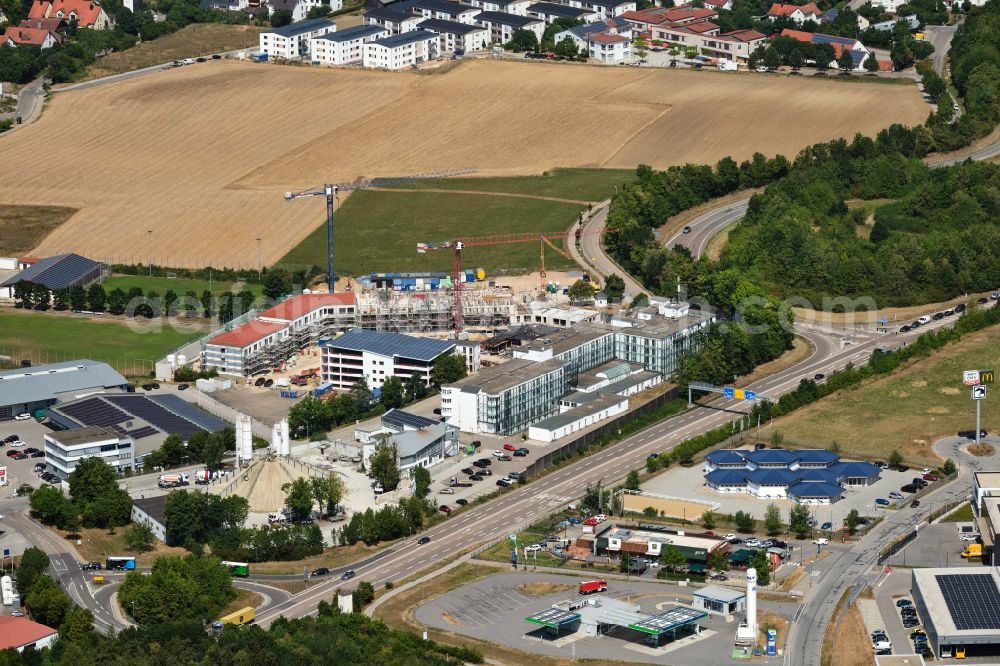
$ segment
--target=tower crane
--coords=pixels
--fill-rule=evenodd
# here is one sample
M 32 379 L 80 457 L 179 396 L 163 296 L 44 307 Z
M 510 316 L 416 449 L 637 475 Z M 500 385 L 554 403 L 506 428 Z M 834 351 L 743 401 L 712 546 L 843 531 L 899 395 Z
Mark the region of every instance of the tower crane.
M 567 253 L 555 244 L 553 240 L 568 240 L 571 236 L 578 240 L 582 236 L 600 232 L 596 231 L 584 231 L 575 223 L 570 230 L 562 232 L 529 232 L 516 234 L 470 237 L 431 243 L 417 243 L 417 253 L 424 253 L 428 251 L 449 249 L 453 250 L 454 329 L 456 338 L 464 329 L 461 294 L 462 288 L 461 275 L 462 271 L 461 254 L 464 249 L 471 247 L 531 242 L 540 242 L 540 266 L 543 292 L 545 275 L 544 256 L 544 249 L 547 244 L 568 259 L 572 259 Z
M 356 180 L 334 184 L 326 184 L 296 192 L 284 192 L 284 198 L 286 202 L 303 197 L 326 196 L 327 226 L 327 280 L 329 292 L 334 293 L 335 282 L 334 269 L 334 202 L 339 192 L 388 187 L 398 184 L 418 180 L 439 179 L 471 174 L 479 171 L 476 167 L 465 168 L 418 174 L 400 177 L 378 178 L 357 178 Z

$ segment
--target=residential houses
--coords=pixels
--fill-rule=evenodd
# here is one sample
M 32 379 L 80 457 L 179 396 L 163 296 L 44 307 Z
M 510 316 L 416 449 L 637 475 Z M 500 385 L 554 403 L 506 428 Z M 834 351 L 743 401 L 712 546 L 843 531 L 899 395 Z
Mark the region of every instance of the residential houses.
M 598 16 L 597 12 L 590 10 L 549 2 L 537 2 L 527 7 L 527 15 L 541 20 L 546 24 L 550 24 L 559 18 L 569 18 L 589 22 L 596 20 Z
M 200 0 L 199 6 L 203 9 L 213 9 L 231 11 L 244 11 L 250 8 L 250 4 L 249 0 Z
M 788 18 L 800 25 L 806 21 L 812 21 L 819 23 L 823 13 L 814 3 L 810 3 L 800 6 L 788 4 L 774 3 L 768 11 L 768 17 L 772 20 L 783 18 Z
M 587 46 L 589 58 L 608 64 L 621 63 L 630 61 L 632 55 L 630 38 L 623 35 L 599 33 L 589 37 Z
M 450 0 L 417 0 L 412 7 L 413 13 L 425 19 L 438 19 L 452 21 L 468 25 L 474 25 L 476 17 L 482 10 L 474 6 Z
M 320 6 L 324 6 L 331 12 L 341 9 L 343 5 L 342 0 L 268 0 L 268 10 L 270 15 L 273 15 L 275 11 L 286 10 L 291 12 L 293 22 L 298 22 L 306 20 L 311 9 Z M 250 7 L 252 3 L 248 0 L 232 0 L 230 1 L 241 3 L 246 3 L 246 7 Z
M 484 27 L 477 25 L 471 25 L 443 19 L 426 19 L 419 24 L 420 28 L 434 32 L 439 35 L 438 53 L 442 55 L 453 54 L 457 51 L 465 53 L 486 49 L 490 41 L 490 32 Z
M 865 71 L 864 62 L 869 55 L 867 48 L 858 40 L 851 38 L 828 35 L 820 33 L 812 33 L 790 29 L 784 29 L 780 35 L 784 37 L 790 37 L 799 41 L 815 44 L 829 44 L 834 48 L 835 60 L 829 66 L 837 68 L 837 62 L 845 51 L 849 51 L 854 63 L 854 71 Z
M 349 65 L 363 63 L 364 45 L 370 42 L 387 37 L 391 34 L 386 28 L 376 25 L 357 25 L 342 31 L 332 32 L 311 40 L 311 61 L 329 65 Z
M 113 21 L 97 0 L 34 0 L 29 11 L 28 19 L 60 18 L 67 23 L 75 22 L 78 27 L 99 30 L 105 30 L 113 27 Z
M 41 49 L 45 49 L 50 48 L 61 42 L 61 38 L 59 34 L 51 30 L 39 28 L 17 26 L 7 28 L 5 32 L 0 34 L 0 44 L 6 45 L 11 47 L 26 46 L 37 47 Z
M 392 70 L 399 70 L 415 66 L 421 63 L 438 58 L 439 35 L 428 30 L 419 29 L 408 32 L 391 36 L 365 44 L 363 63 L 364 67 Z
M 418 25 L 423 19 L 423 17 L 389 8 L 385 9 L 380 9 L 376 8 L 365 13 L 363 20 L 366 25 L 371 25 L 383 27 L 392 35 L 397 35 L 416 30 Z
M 597 20 L 604 20 L 618 16 L 630 11 L 635 11 L 637 7 L 637 3 L 633 0 L 564 0 L 567 5 L 574 7 L 579 7 L 593 11 L 596 15 Z
M 628 62 L 632 55 L 631 43 L 632 25 L 622 17 L 614 18 L 574 27 L 556 34 L 555 38 L 556 44 L 568 37 L 574 41 L 578 49 L 587 53 L 589 57 L 604 63 Z
M 657 8 L 625 13 L 622 17 L 632 25 L 635 31 L 647 34 L 651 41 L 664 42 L 685 49 L 693 49 L 699 54 L 728 59 L 738 62 L 746 62 L 752 52 L 767 42 L 767 35 L 751 30 L 741 30 L 724 33 L 712 20 L 718 16 L 714 9 L 683 6 L 674 8 Z
M 304 57 L 308 58 L 311 54 L 311 40 L 315 39 L 336 30 L 334 22 L 327 19 L 313 19 L 290 24 L 279 28 L 274 28 L 260 33 L 260 51 L 271 58 L 299 59 Z
M 485 12 L 502 12 L 519 16 L 527 16 L 527 8 L 532 4 L 532 0 L 469 0 L 469 4 L 480 9 Z
M 529 16 L 520 16 L 503 12 L 485 11 L 476 17 L 476 23 L 490 31 L 490 42 L 501 44 L 510 41 L 514 33 L 522 29 L 532 31 L 540 41 L 546 24 L 543 20 Z
M 622 17 L 598 21 L 578 26 L 557 33 L 553 38 L 557 44 L 567 37 L 573 39 L 579 50 L 587 49 L 589 37 L 598 34 L 621 35 L 631 38 L 632 34 L 632 24 Z

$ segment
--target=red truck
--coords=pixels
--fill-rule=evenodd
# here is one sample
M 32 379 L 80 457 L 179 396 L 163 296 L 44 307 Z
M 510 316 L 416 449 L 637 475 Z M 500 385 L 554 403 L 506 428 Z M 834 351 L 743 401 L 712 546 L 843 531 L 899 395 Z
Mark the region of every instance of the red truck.
M 607 591 L 607 584 L 606 580 L 600 579 L 601 580 L 585 581 L 580 583 L 579 588 L 579 593 L 582 594 L 587 595 L 595 593 Z

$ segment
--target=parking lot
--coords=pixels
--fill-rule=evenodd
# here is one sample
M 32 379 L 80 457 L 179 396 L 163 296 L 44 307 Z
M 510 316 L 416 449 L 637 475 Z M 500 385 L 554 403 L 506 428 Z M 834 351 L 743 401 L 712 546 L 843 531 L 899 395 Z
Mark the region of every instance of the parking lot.
M 7 485 L 6 490 L 11 494 L 22 484 L 26 483 L 37 487 L 43 482 L 33 470 L 34 466 L 39 463 L 44 463 L 44 457 L 26 457 L 20 460 L 15 460 L 7 455 L 12 451 L 22 451 L 34 448 L 40 451 L 44 449 L 43 435 L 50 430 L 33 419 L 21 421 L 12 420 L 0 422 L 0 441 L 15 436 L 25 445 L 16 447 L 11 443 L 4 442 L 0 447 L 0 466 L 7 466 Z
M 756 519 L 763 519 L 768 505 L 773 503 L 781 509 L 786 521 L 788 513 L 794 502 L 783 499 L 759 499 L 744 493 L 719 493 L 704 485 L 704 470 L 702 466 L 683 467 L 675 466 L 642 483 L 642 490 L 678 497 L 718 502 L 721 506 L 716 513 L 731 514 L 741 510 L 751 513 Z M 809 507 L 818 526 L 828 522 L 839 527 L 852 509 L 857 509 L 862 516 L 882 517 L 888 508 L 874 504 L 876 499 L 889 499 L 889 492 L 897 491 L 915 477 L 921 476 L 920 470 L 911 469 L 904 472 L 883 469 L 879 480 L 870 486 L 848 486 L 841 500 L 831 505 L 817 505 Z M 903 493 L 902 506 L 908 506 L 911 500 L 909 494 Z
M 578 599 L 577 585 L 583 578 L 553 574 L 497 573 L 465 585 L 418 606 L 414 618 L 423 624 L 551 657 L 604 659 L 632 662 L 710 666 L 729 662 L 739 617 L 712 615 L 698 622 L 703 628 L 702 636 L 691 636 L 656 650 L 632 639 L 623 632 L 599 637 L 590 637 L 578 632 L 555 641 L 538 639 L 533 631 L 538 628 L 523 619 L 560 601 Z M 642 614 L 655 614 L 675 605 L 691 603 L 690 589 L 671 584 L 612 580 L 606 596 L 639 604 Z M 794 605 L 760 601 L 759 608 L 780 614 L 794 611 Z M 562 590 L 540 595 L 530 587 L 538 584 L 560 586 Z M 758 663 L 781 663 L 781 656 L 770 659 L 754 659 Z

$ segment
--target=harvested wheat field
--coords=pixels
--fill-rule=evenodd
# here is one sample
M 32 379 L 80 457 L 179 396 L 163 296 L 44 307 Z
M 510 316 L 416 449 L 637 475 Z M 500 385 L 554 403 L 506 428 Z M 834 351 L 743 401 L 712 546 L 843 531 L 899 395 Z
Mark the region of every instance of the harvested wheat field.
M 283 203 L 281 192 L 362 176 L 387 176 L 473 166 L 483 175 L 535 174 L 557 166 L 634 166 L 641 162 L 660 167 L 687 162 L 714 162 L 727 154 L 741 160 L 756 151 L 793 155 L 805 144 L 860 132 L 871 134 L 893 122 L 916 123 L 928 113 L 915 87 L 774 77 L 475 60 L 440 74 L 426 75 L 276 66 L 224 61 L 170 70 L 109 85 L 55 95 L 40 121 L 0 139 L 7 175 L 0 183 L 0 204 L 70 206 L 80 211 L 35 248 L 40 255 L 72 250 L 115 262 L 144 263 L 151 252 L 155 263 L 177 266 L 257 266 L 257 237 L 261 237 L 262 263 L 273 264 L 324 219 L 319 200 Z

